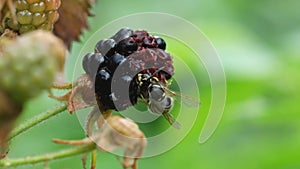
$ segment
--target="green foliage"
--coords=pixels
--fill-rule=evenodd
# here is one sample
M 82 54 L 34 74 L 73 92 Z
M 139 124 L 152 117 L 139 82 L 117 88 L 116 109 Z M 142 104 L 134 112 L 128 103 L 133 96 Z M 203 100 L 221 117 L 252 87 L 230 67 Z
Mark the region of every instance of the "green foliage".
M 274 1 L 246 1 L 228 0 L 223 2 L 213 1 L 156 1 L 147 4 L 143 1 L 117 2 L 103 0 L 93 7 L 94 18 L 89 19 L 91 26 L 90 32 L 86 32 L 82 38 L 83 43 L 94 31 L 113 19 L 136 12 L 154 11 L 167 12 L 186 18 L 198 26 L 212 41 L 221 57 L 226 72 L 228 92 L 226 107 L 223 118 L 215 134 L 204 144 L 198 144 L 198 137 L 209 108 L 211 90 L 205 73 L 199 73 L 204 77 L 199 79 L 201 98 L 203 105 L 195 125 L 185 139 L 177 146 L 168 152 L 158 156 L 139 160 L 139 167 L 143 169 L 153 168 L 160 169 L 172 168 L 207 169 L 285 169 L 300 168 L 299 155 L 300 143 L 299 110 L 300 91 L 299 64 L 299 23 L 299 11 L 300 1 L 292 0 L 288 2 Z M 77 139 L 84 137 L 84 134 L 75 116 L 64 113 L 14 139 L 9 157 L 17 157 L 61 149 L 62 146 L 50 143 L 51 138 Z M 58 103 L 48 100 L 45 95 L 29 103 L 21 121 Z M 122 168 L 114 156 L 110 154 L 98 153 L 98 168 Z M 80 156 L 68 159 L 50 162 L 51 168 L 81 168 Z M 82 44 L 74 43 L 71 55 L 77 56 Z M 180 53 L 181 46 L 169 45 L 168 50 Z M 199 65 L 191 65 L 193 69 L 199 69 Z M 24 166 L 17 169 L 30 168 L 32 166 Z M 35 168 L 44 168 L 41 164 Z

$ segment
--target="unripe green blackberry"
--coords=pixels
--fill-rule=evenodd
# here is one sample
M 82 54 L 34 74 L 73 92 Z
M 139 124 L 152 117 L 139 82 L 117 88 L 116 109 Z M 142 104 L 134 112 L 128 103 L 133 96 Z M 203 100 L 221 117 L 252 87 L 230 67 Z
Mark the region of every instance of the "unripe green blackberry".
M 58 20 L 59 16 L 58 11 L 57 11 L 60 6 L 61 2 L 61 0 L 16 0 L 15 4 L 16 12 L 15 14 L 17 19 L 17 23 L 14 22 L 11 15 L 4 19 L 5 25 L 6 27 L 16 31 L 21 34 L 27 32 L 37 29 L 52 31 L 54 23 Z
M 65 52 L 65 48 L 62 41 L 54 36 L 52 33 L 41 31 L 34 31 L 18 38 L 16 40 L 7 42 L 1 45 L 0 52 L 0 75 L 1 79 L 0 84 L 0 88 L 10 95 L 14 99 L 18 102 L 23 102 L 39 94 L 42 90 L 50 88 L 53 81 L 56 73 L 61 66 L 61 58 L 64 58 Z

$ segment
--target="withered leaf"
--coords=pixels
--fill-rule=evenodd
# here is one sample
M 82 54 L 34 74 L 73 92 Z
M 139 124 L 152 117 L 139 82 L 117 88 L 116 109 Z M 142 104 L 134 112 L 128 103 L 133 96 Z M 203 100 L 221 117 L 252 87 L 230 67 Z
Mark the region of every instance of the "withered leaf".
M 90 12 L 89 11 L 91 7 L 91 3 L 95 2 L 97 0 L 61 0 L 61 6 L 58 11 L 60 16 L 58 21 L 57 22 L 54 26 L 54 34 L 56 35 L 63 40 L 66 45 L 70 50 L 70 45 L 72 41 L 77 41 L 79 36 L 82 32 L 83 29 L 87 29 L 88 27 L 87 20 L 87 16 L 91 16 Z

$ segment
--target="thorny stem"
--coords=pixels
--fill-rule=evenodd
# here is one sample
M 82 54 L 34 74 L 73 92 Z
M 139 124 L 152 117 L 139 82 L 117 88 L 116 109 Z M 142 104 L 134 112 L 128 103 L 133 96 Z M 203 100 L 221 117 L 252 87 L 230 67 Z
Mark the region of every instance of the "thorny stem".
M 96 146 L 94 142 L 92 142 L 90 143 L 85 145 L 77 146 L 67 149 L 56 152 L 40 155 L 28 157 L 23 158 L 9 159 L 0 160 L 0 167 L 9 167 L 23 165 L 30 164 L 34 164 L 42 162 L 47 162 L 52 160 L 64 158 L 81 154 L 95 150 Z
M 32 127 L 54 116 L 66 110 L 67 109 L 67 105 L 68 104 L 64 103 L 63 104 L 45 112 L 38 115 L 26 121 L 18 126 L 14 129 L 13 129 L 8 138 L 8 140 L 10 140 L 16 136 L 26 131 Z

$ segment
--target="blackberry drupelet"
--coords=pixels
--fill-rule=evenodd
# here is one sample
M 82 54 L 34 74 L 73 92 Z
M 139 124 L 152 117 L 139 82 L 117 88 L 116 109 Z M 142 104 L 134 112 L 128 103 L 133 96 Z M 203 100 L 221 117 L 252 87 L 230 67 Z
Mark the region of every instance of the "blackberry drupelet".
M 166 80 L 170 79 L 173 76 L 174 72 L 172 56 L 165 51 L 166 47 L 165 41 L 159 37 L 150 35 L 146 30 L 138 30 L 134 31 L 128 28 L 121 29 L 109 39 L 105 39 L 98 42 L 95 47 L 94 53 L 87 54 L 83 59 L 83 67 L 86 73 L 94 80 L 95 88 L 95 93 L 97 100 L 101 102 L 104 107 L 104 110 L 113 109 L 119 111 L 123 110 L 132 105 L 136 104 L 138 99 L 143 95 L 147 96 L 146 91 L 151 81 L 147 80 L 142 81 L 139 75 L 143 74 L 142 78 L 147 79 L 143 77 L 153 78 L 160 83 L 167 84 Z M 116 88 L 112 89 L 112 83 L 116 84 Z
M 155 37 L 156 39 L 158 49 L 159 48 L 163 50 L 165 50 L 166 49 L 166 45 L 165 41 L 161 38 L 159 37 Z
M 99 65 L 104 63 L 105 60 L 101 53 L 89 53 L 88 54 L 87 53 L 83 59 L 83 60 L 82 64 L 83 68 L 87 74 L 88 74 L 93 78 L 95 78 L 95 76 L 97 72 Z

